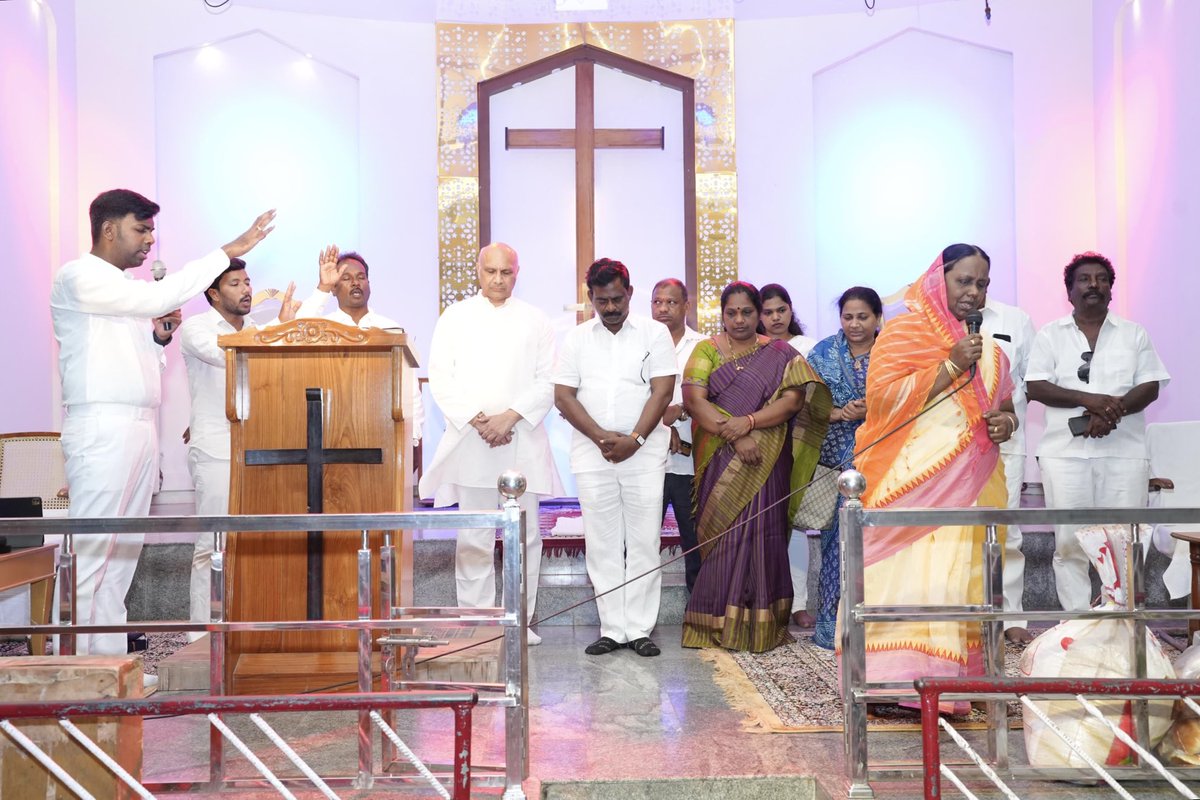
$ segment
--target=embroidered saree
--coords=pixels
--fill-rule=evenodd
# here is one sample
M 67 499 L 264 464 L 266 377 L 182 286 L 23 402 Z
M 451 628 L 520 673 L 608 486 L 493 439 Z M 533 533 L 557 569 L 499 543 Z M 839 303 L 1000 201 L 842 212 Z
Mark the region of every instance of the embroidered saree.
M 987 335 L 975 377 L 962 376 L 931 402 L 926 400 L 953 345 L 966 335 L 965 325 L 949 312 L 941 257 L 904 296 L 909 312 L 887 322 L 874 345 L 867 384 L 867 417 L 856 436 L 856 468 L 866 476 L 867 490 L 862 500 L 867 508 L 906 508 L 1005 507 L 1007 494 L 998 446 L 989 439 L 983 412 L 995 409 L 1013 393 L 1007 360 L 994 340 Z M 864 529 L 865 600 L 868 605 L 959 605 L 983 602 L 982 527 L 871 528 Z M 870 681 L 910 681 L 923 676 L 961 676 L 982 674 L 981 632 L 979 623 L 941 622 L 892 622 L 866 625 L 867 677 Z M 965 714 L 970 704 L 943 704 L 943 710 Z M 932 405 L 965 381 L 970 384 L 944 402 Z M 864 453 L 862 449 L 883 439 Z
M 792 587 L 786 551 L 791 518 L 803 494 L 788 495 L 811 480 L 828 424 L 831 405 L 829 391 L 806 362 L 786 342 L 772 341 L 737 359 L 727 361 L 710 339 L 697 345 L 684 371 L 684 384 L 706 387 L 708 400 L 727 416 L 742 416 L 758 411 L 790 389 L 799 389 L 804 397 L 803 407 L 793 418 L 776 426 L 750 431 L 763 457 L 759 466 L 750 467 L 737 457 L 731 443 L 694 425 L 693 456 L 695 464 L 694 513 L 703 562 L 684 615 L 683 647 L 716 647 L 763 652 L 792 640 L 787 630 L 792 605 Z

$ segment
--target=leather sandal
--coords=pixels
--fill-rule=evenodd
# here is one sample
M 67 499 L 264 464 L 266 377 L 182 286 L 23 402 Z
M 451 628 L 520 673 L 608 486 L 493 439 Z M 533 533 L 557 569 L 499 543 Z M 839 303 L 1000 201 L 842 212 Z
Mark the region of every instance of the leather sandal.
M 660 655 L 661 652 L 658 646 L 648 637 L 643 637 L 632 641 L 626 645 L 638 655 L 644 657 L 652 657 Z
M 625 646 L 606 636 L 603 636 L 586 647 L 584 652 L 588 655 L 602 655 L 610 653 Z

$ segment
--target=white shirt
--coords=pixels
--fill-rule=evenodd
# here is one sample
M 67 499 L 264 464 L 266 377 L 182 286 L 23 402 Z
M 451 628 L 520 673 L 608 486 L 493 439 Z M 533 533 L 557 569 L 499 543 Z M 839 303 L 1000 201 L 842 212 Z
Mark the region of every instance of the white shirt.
M 553 404 L 554 330 L 546 315 L 530 304 L 512 296 L 500 307 L 478 293 L 450 306 L 441 315 L 435 327 L 431 343 L 428 370 L 430 389 L 448 424 L 432 462 L 420 480 L 421 497 L 433 496 L 438 507 L 458 502 L 458 487 L 495 488 L 499 473 L 511 467 L 525 474 L 528 492 L 542 496 L 559 496 L 563 491 L 543 421 Z M 521 415 L 513 430 L 510 444 L 491 448 L 469 423 L 480 412 L 490 415 L 511 409 Z
M 1110 310 L 1100 328 L 1087 383 L 1080 380 L 1077 373 L 1083 362 L 1080 355 L 1090 349 L 1085 334 L 1076 326 L 1073 316 L 1069 315 L 1047 324 L 1036 335 L 1030 357 L 1026 381 L 1044 380 L 1066 389 L 1117 396 L 1123 395 L 1135 386 L 1156 380 L 1162 388 L 1169 382 L 1169 376 L 1143 326 L 1116 316 Z M 1037 450 L 1037 456 L 1064 457 L 1117 457 L 1147 459 L 1144 411 L 1123 417 L 1111 433 L 1101 439 L 1070 435 L 1067 419 L 1084 413 L 1084 408 L 1057 408 L 1046 406 L 1045 431 Z
M 230 425 L 225 413 L 226 387 L 225 351 L 217 345 L 217 336 L 238 332 L 214 307 L 206 312 L 190 317 L 182 323 L 178 330 L 183 358 L 187 372 L 191 401 L 189 429 L 190 433 L 189 446 L 198 450 L 213 458 L 228 460 L 231 456 Z M 248 317 L 244 317 L 243 330 L 255 329 L 255 325 Z
M 648 317 L 630 314 L 616 334 L 611 333 L 597 316 L 568 332 L 559 355 L 554 384 L 577 388 L 576 397 L 593 420 L 603 429 L 630 435 L 639 419 L 651 393 L 650 380 L 655 377 L 674 376 L 678 370 L 672 339 L 666 326 Z M 624 463 L 626 469 L 660 470 L 664 469 L 670 436 L 660 417 L 641 448 Z M 597 445 L 578 430 L 573 430 L 571 464 L 573 472 L 604 471 L 613 467 L 603 457 Z
M 297 312 L 296 318 L 322 318 L 352 327 L 363 329 L 372 328 L 405 330 L 399 324 L 390 318 L 370 310 L 356 323 L 349 313 L 343 311 L 340 307 L 322 317 L 322 312 L 332 294 L 318 289 L 303 302 Z M 413 429 L 413 442 L 414 448 L 423 437 L 425 415 L 420 385 L 414 371 L 410 382 L 412 387 Z M 409 333 L 409 348 L 417 358 L 415 342 Z
M 54 332 L 60 348 L 59 361 L 63 403 L 68 407 L 87 403 L 113 403 L 145 408 L 158 408 L 161 400 L 161 372 L 165 362 L 163 348 L 153 342 L 152 319 L 169 313 L 206 289 L 229 264 L 229 258 L 220 248 L 155 282 L 141 280 L 89 252 L 63 266 L 55 276 L 49 298 Z
M 1011 377 L 1014 385 L 1012 400 L 1019 425 L 1012 437 L 1000 445 L 1001 454 L 1026 455 L 1025 423 L 1028 403 L 1026 393 L 1025 383 L 1030 354 L 1035 336 L 1035 331 L 1030 316 L 1022 310 L 989 297 L 982 311 L 983 319 L 982 330 L 992 335 L 998 345 L 1009 360 Z M 1009 341 L 997 338 L 997 334 L 1009 337 Z
M 684 330 L 679 342 L 675 344 L 675 353 L 678 369 L 676 373 L 676 382 L 671 405 L 682 405 L 682 373 L 696 345 L 705 339 L 705 336 L 685 325 Z M 671 474 L 694 475 L 694 462 L 692 456 L 668 452 L 667 472 Z M 673 426 L 677 431 L 681 441 L 691 443 L 693 435 L 691 420 L 677 420 Z

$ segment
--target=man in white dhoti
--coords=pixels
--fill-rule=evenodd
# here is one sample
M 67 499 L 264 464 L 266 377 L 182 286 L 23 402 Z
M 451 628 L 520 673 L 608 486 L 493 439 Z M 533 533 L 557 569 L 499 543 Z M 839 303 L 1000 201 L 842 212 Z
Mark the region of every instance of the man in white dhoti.
M 1001 302 L 985 294 L 982 329 L 995 339 L 1009 360 L 1013 388 L 1012 401 L 1019 425 L 1011 437 L 999 445 L 1006 476 L 1009 508 L 1020 508 L 1026 458 L 1025 439 L 1026 412 L 1028 404 L 1025 388 L 1025 377 L 1035 333 L 1030 316 L 1021 309 Z M 1023 597 L 1025 558 L 1021 550 L 1022 538 L 1020 526 L 1008 525 L 1005 534 L 1003 576 L 1003 606 L 1005 611 L 1023 612 Z M 1005 637 L 1011 641 L 1024 643 L 1032 640 L 1025 621 L 1016 618 L 1005 620 Z
M 1143 410 L 1158 398 L 1160 390 L 1170 379 L 1144 327 L 1109 312 L 1116 272 L 1108 259 L 1096 252 L 1077 254 L 1064 270 L 1064 281 L 1074 313 L 1045 325 L 1035 336 L 1026 378 L 1028 399 L 1046 404 L 1045 428 L 1037 453 L 1048 506 L 1060 508 L 1143 507 L 1147 504 L 1149 471 Z M 1053 562 L 1058 598 L 1065 611 L 1087 610 L 1091 604 L 1090 562 L 1074 534 L 1077 526 L 1061 525 L 1055 529 L 1056 548 Z
M 678 367 L 670 333 L 659 321 L 628 313 L 632 289 L 627 268 L 619 262 L 604 258 L 593 263 L 586 274 L 588 296 L 597 316 L 571 330 L 564 341 L 554 379 L 556 406 L 574 429 L 570 461 L 576 478 L 584 528 L 587 572 L 596 593 L 601 637 L 584 649 L 588 655 L 602 655 L 626 646 L 642 657 L 658 656 L 661 650 L 649 637 L 656 623 L 661 594 L 660 543 L 663 489 L 670 434 L 662 419 L 672 397 Z
M 690 306 L 686 285 L 678 279 L 670 278 L 659 281 L 654 287 L 651 302 L 652 317 L 667 326 L 673 341 L 678 369 L 672 399 L 664 414 L 663 423 L 670 427 L 669 452 L 664 483 L 663 518 L 669 505 L 673 509 L 679 532 L 681 546 L 685 553 L 685 580 L 688 591 L 692 589 L 700 569 L 701 559 L 692 511 L 694 468 L 691 449 L 692 429 L 690 419 L 683 406 L 682 389 L 682 373 L 695 346 L 706 338 L 685 323 Z
M 518 501 L 526 516 L 525 545 L 526 616 L 531 623 L 534 618 L 542 548 L 538 520 L 540 498 L 563 493 L 543 421 L 553 404 L 554 330 L 543 312 L 512 295 L 520 271 L 517 253 L 506 244 L 492 243 L 480 250 L 477 262 L 478 293 L 445 309 L 434 328 L 428 365 L 430 389 L 448 424 L 433 460 L 420 481 L 421 496 L 433 496 L 437 507 L 457 503 L 462 510 L 492 509 L 503 504 L 497 489 L 497 478 L 504 469 L 515 469 L 526 475 L 527 490 Z M 455 568 L 458 606 L 467 607 L 494 607 L 496 596 L 494 561 L 495 529 L 463 529 L 458 532 Z M 528 643 L 540 644 L 540 637 L 530 629 Z
M 323 318 L 353 327 L 390 329 L 403 333 L 403 327 L 390 318 L 369 309 L 371 291 L 368 265 L 364 257 L 355 252 L 341 253 L 336 246 L 330 245 L 319 254 L 319 279 L 316 291 L 301 304 L 296 316 L 300 318 Z M 411 382 L 413 409 L 413 447 L 417 446 L 423 437 L 424 411 L 419 383 L 414 373 Z M 337 299 L 338 308 L 327 314 L 323 313 L 331 295 Z M 409 346 L 416 346 L 410 333 Z
M 52 285 L 50 301 L 54 332 L 60 348 L 59 362 L 64 408 L 62 441 L 72 517 L 146 516 L 159 475 L 157 412 L 161 397 L 161 371 L 165 363 L 163 349 L 171 340 L 181 305 L 208 287 L 233 259 L 247 253 L 272 230 L 273 210 L 263 214 L 236 240 L 154 283 L 130 278 L 125 271 L 141 266 L 154 243 L 154 218 L 160 207 L 134 191 L 119 189 L 101 193 L 90 205 L 92 250 L 58 270 Z M 142 546 L 142 535 L 133 534 L 76 535 L 77 571 L 77 612 L 79 624 L 122 624 L 127 620 L 125 602 Z M 124 633 L 78 637 L 79 654 L 126 654 L 127 641 Z
M 191 400 L 189 425 L 184 441 L 189 445 L 188 466 L 195 490 L 195 513 L 199 516 L 217 516 L 229 513 L 230 463 L 230 425 L 225 412 L 226 389 L 225 352 L 217 343 L 218 336 L 256 327 L 247 317 L 251 310 L 253 290 L 243 259 L 232 258 L 227 267 L 204 292 L 211 310 L 185 320 L 179 328 L 182 354 L 187 372 Z M 190 620 L 197 622 L 209 622 L 211 618 L 210 588 L 213 535 L 205 532 L 199 536 L 194 546 L 190 584 Z M 292 300 L 294 283 L 284 295 L 278 321 L 285 322 L 295 317 L 298 304 Z M 203 633 L 191 632 L 187 636 L 191 642 L 201 637 Z

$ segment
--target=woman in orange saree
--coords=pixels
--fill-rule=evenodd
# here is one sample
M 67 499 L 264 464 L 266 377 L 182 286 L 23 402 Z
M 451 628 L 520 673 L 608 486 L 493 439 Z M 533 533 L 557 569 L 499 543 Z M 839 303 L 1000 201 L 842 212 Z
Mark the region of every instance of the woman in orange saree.
M 952 508 L 978 506 L 1006 507 L 1006 490 L 998 443 L 1008 439 L 1018 424 L 1011 405 L 1012 386 L 1006 357 L 989 334 L 968 334 L 963 319 L 984 304 L 991 259 L 978 247 L 961 244 L 949 246 L 904 296 L 908 312 L 886 323 L 875 345 L 866 383 L 867 419 L 857 432 L 855 467 L 866 477 L 867 489 L 862 499 L 867 508 Z M 983 527 L 864 528 L 865 602 L 869 605 L 958 605 L 983 602 Z M 866 624 L 867 680 L 907 682 L 922 676 L 961 676 L 982 674 L 980 623 L 942 622 L 888 622 Z M 970 704 L 945 704 L 944 711 L 965 714 Z

